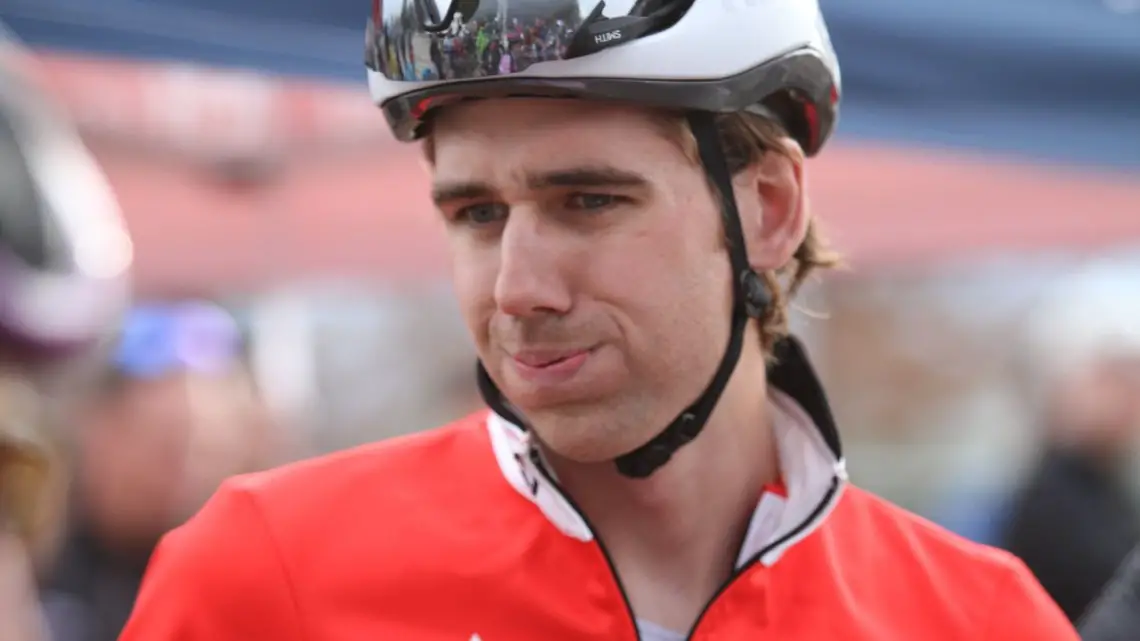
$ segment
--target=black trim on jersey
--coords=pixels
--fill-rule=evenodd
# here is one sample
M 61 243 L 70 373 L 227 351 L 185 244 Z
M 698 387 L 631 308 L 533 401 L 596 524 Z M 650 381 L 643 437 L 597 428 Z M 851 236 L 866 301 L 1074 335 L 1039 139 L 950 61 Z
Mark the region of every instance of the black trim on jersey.
M 736 568 L 717 590 L 705 605 L 686 636 L 686 641 L 690 641 L 710 609 L 728 588 L 761 561 L 765 555 L 790 541 L 818 523 L 837 494 L 840 488 L 840 478 L 833 478 L 831 486 L 820 502 L 806 519 L 786 534 L 758 551 L 743 564 Z

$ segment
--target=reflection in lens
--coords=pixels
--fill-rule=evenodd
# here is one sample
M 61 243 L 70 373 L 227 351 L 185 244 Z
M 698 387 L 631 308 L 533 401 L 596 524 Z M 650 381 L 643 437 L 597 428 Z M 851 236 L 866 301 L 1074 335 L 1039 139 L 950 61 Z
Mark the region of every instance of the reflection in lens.
M 433 24 L 446 16 L 450 2 L 389 0 L 380 15 L 381 24 L 372 26 L 369 59 L 388 79 L 403 81 L 419 81 L 472 79 L 505 75 L 522 72 L 537 63 L 562 59 L 585 12 L 592 10 L 575 0 L 482 0 L 474 14 L 468 17 L 457 11 L 450 25 L 440 33 L 429 32 L 423 25 Z

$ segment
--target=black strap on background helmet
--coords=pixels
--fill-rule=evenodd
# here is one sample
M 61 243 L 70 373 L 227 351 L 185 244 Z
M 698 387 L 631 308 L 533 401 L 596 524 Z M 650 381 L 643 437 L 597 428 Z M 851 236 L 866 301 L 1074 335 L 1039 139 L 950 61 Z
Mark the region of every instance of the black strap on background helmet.
M 771 295 L 761 277 L 750 267 L 741 222 L 732 185 L 732 177 L 724 155 L 716 125 L 716 114 L 705 112 L 692 112 L 686 117 L 696 139 L 702 164 L 719 193 L 732 274 L 734 301 L 729 339 L 724 355 L 712 379 L 700 396 L 649 442 L 615 460 L 619 473 L 632 478 L 645 478 L 667 463 L 678 450 L 698 436 L 706 424 L 729 381 L 742 353 L 745 330 L 750 319 L 761 317 L 771 304 Z M 483 399 L 494 412 L 519 426 L 526 427 L 526 423 L 505 399 L 480 362 L 478 366 L 478 384 Z

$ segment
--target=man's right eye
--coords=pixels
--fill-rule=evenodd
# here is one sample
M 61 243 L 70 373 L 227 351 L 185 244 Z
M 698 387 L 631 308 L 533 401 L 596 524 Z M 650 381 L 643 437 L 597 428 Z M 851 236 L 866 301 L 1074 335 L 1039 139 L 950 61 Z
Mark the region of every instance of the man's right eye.
M 481 203 L 479 204 L 466 206 L 456 211 L 454 218 L 456 222 L 464 222 L 476 225 L 485 225 L 501 221 L 506 218 L 508 211 L 507 205 L 500 203 Z

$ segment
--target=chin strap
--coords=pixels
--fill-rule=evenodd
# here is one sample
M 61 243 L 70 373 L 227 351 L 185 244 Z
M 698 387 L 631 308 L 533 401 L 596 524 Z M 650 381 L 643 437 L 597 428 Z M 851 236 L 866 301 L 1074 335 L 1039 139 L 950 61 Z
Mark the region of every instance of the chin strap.
M 722 359 L 712 379 L 700 396 L 649 442 L 615 459 L 615 463 L 620 473 L 631 478 L 645 478 L 667 463 L 679 449 L 696 438 L 702 431 L 728 383 L 742 353 L 745 330 L 750 319 L 762 317 L 771 303 L 771 295 L 761 277 L 751 267 L 748 261 L 742 228 L 731 180 L 731 175 L 720 143 L 715 114 L 706 112 L 692 112 L 686 117 L 698 144 L 701 161 L 709 177 L 719 193 L 733 279 L 734 302 L 729 339 Z M 489 407 L 500 416 L 522 427 L 527 425 L 520 415 L 511 407 L 480 363 L 477 370 L 480 393 Z
M 745 330 L 750 319 L 762 316 L 771 303 L 771 297 L 761 277 L 751 267 L 748 261 L 740 217 L 736 204 L 731 175 L 720 143 L 715 114 L 707 112 L 691 112 L 687 118 L 698 145 L 701 160 L 707 174 L 719 193 L 733 279 L 734 302 L 729 339 L 722 359 L 711 381 L 698 398 L 686 408 L 652 440 L 638 448 L 617 458 L 615 462 L 620 473 L 630 478 L 646 478 L 669 461 L 679 449 L 696 438 L 707 423 L 734 371 L 741 355 Z

